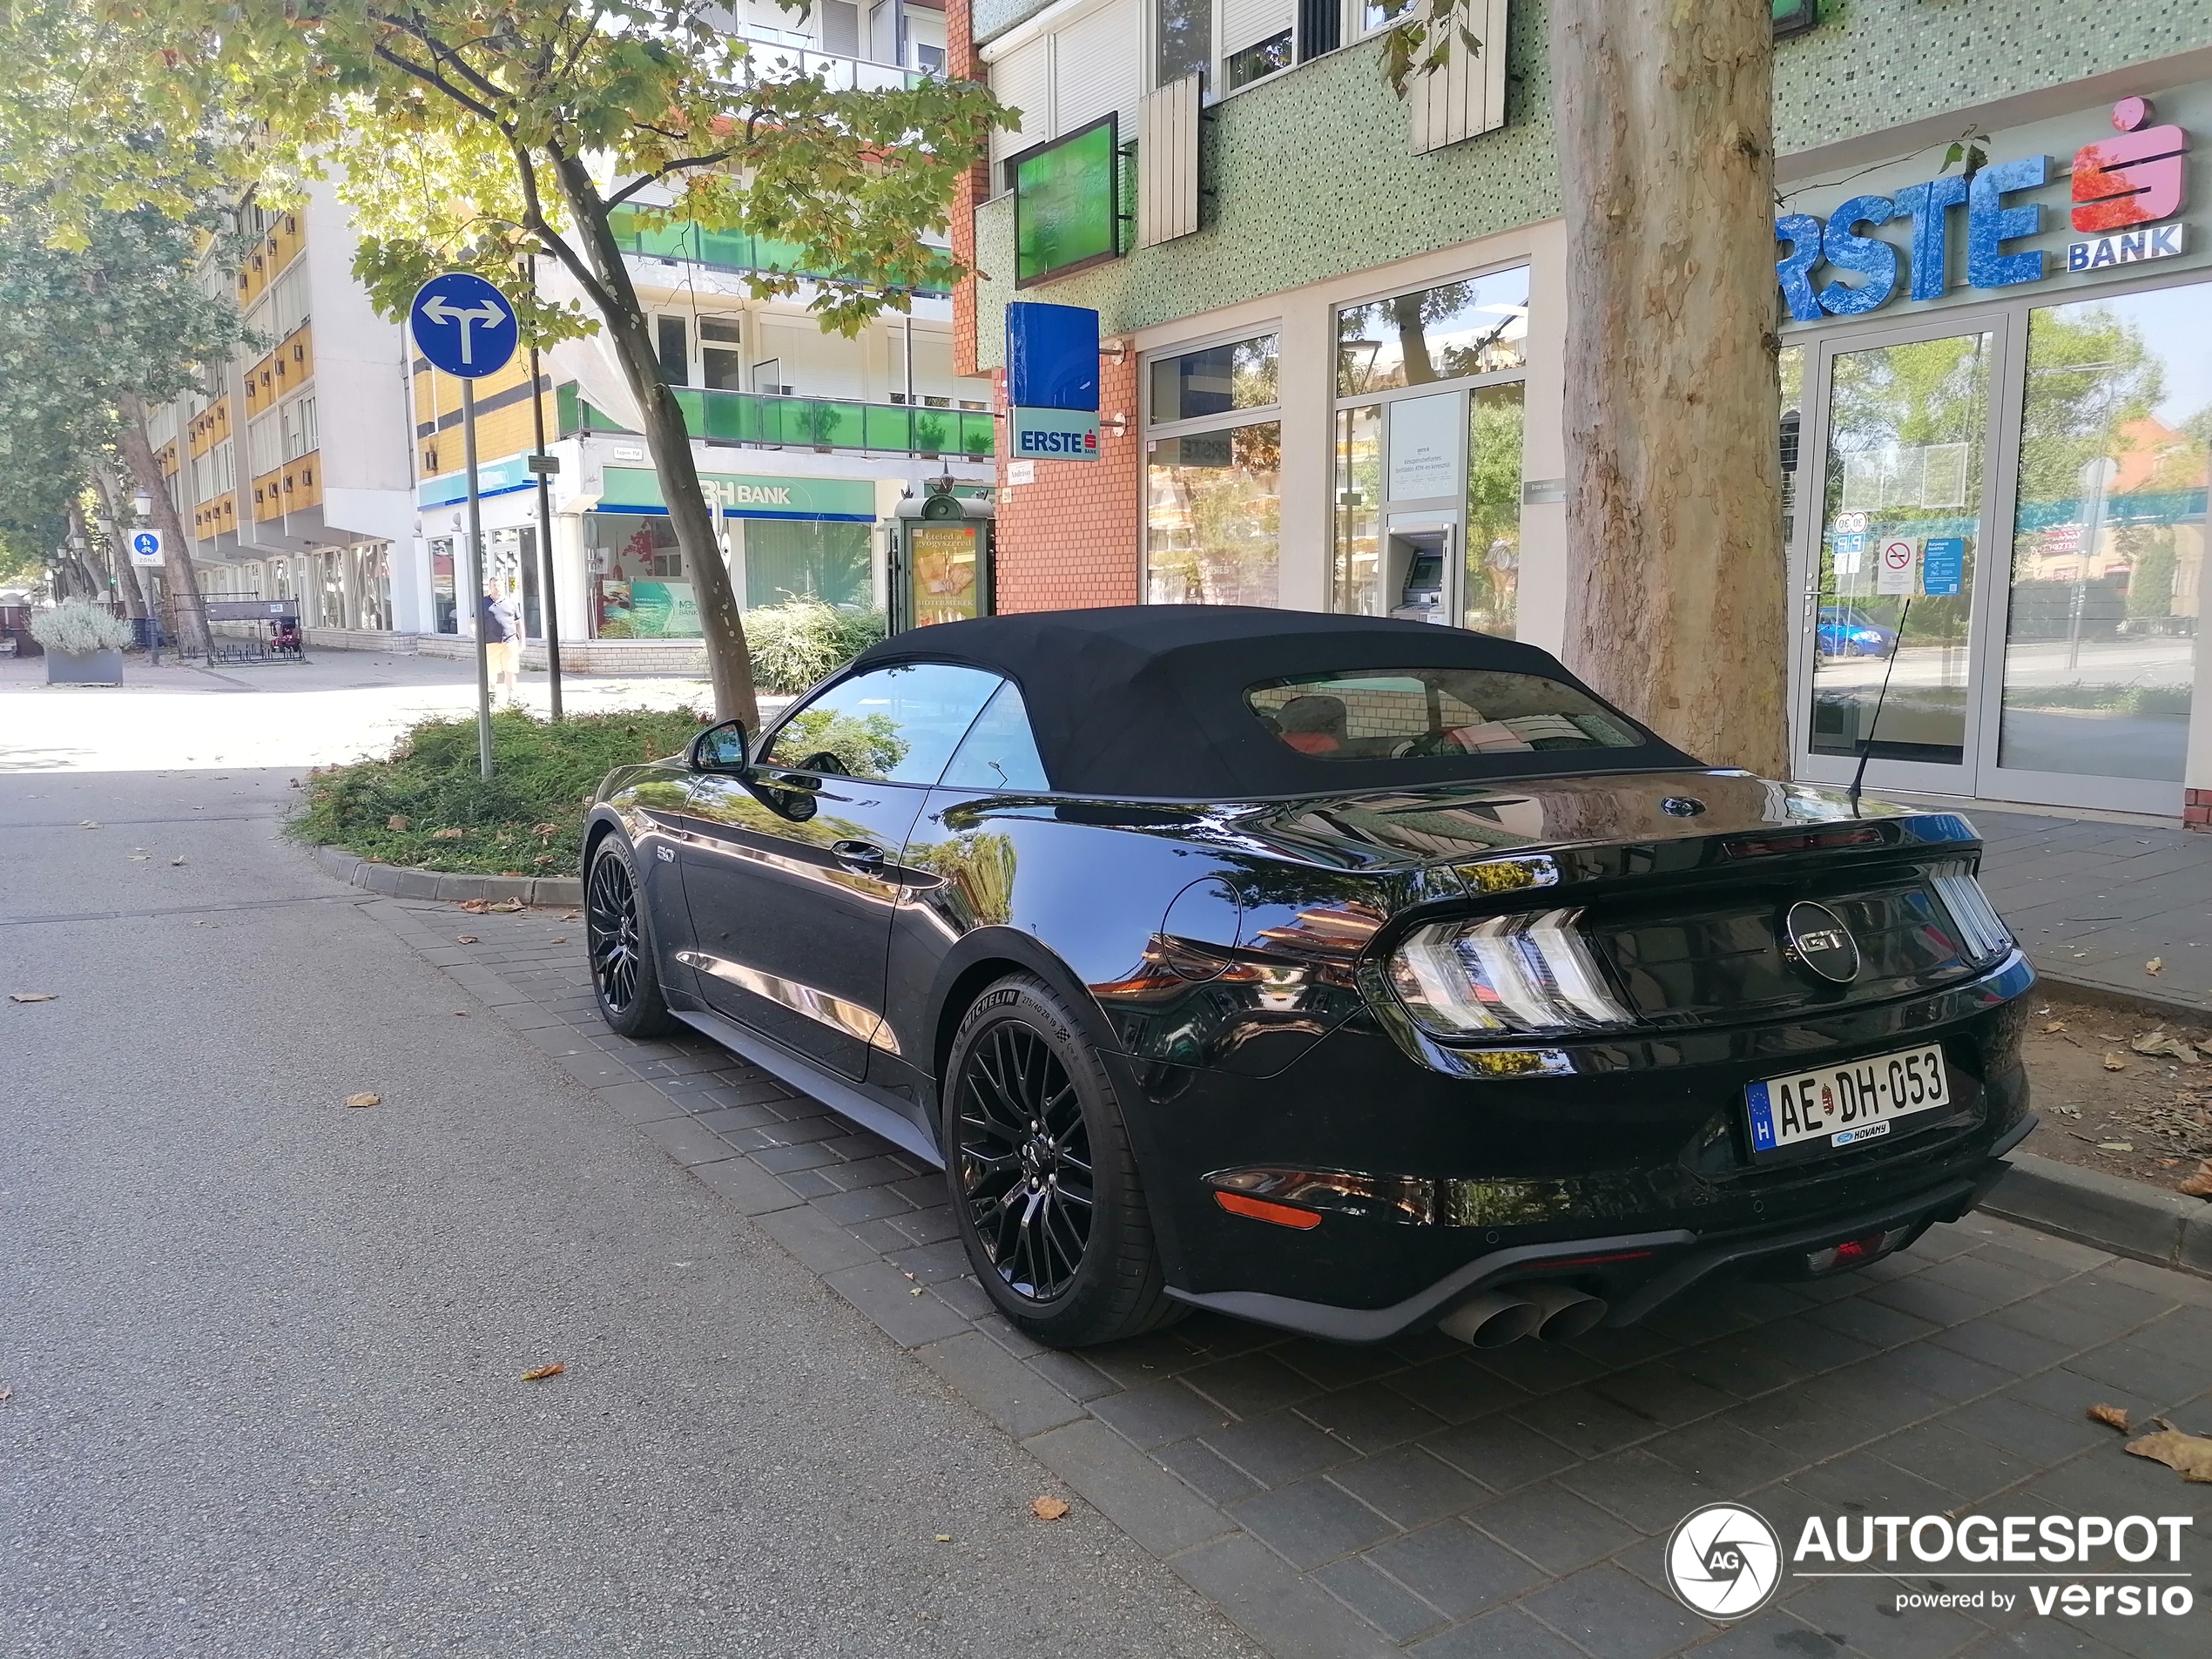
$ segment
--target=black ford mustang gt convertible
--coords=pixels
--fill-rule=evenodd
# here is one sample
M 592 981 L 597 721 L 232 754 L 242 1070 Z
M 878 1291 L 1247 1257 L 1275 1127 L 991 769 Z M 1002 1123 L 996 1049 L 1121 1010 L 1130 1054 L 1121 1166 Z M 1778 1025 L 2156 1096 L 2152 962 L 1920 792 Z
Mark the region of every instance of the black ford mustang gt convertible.
M 1372 1341 L 1430 1325 L 1479 1345 L 1629 1322 L 1712 1278 L 1817 1276 L 1866 1264 L 1971 1209 L 2032 1124 L 2018 1049 L 2032 970 L 1978 886 L 1979 843 L 1968 821 L 1701 765 L 1590 692 L 1539 649 L 1420 623 L 1187 605 L 1008 616 L 920 629 L 870 649 L 757 736 L 730 722 L 704 732 L 685 757 L 612 773 L 591 810 L 583 854 L 591 972 L 608 1023 L 632 1035 L 689 1025 L 946 1171 L 954 1217 L 981 1284 L 1038 1340 L 1070 1346 L 1130 1335 L 1197 1305 L 1339 1340 Z

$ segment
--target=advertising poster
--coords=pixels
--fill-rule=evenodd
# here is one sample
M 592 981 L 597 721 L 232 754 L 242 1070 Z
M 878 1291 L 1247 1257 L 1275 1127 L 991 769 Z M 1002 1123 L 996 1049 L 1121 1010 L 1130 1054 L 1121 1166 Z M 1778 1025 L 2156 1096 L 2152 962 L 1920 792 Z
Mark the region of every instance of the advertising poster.
M 630 623 L 632 635 L 638 637 L 698 637 L 701 631 L 692 584 L 687 583 L 637 579 L 630 584 Z
M 976 528 L 974 524 L 916 523 L 910 534 L 914 617 L 917 626 L 974 617 L 977 613 L 976 574 Z

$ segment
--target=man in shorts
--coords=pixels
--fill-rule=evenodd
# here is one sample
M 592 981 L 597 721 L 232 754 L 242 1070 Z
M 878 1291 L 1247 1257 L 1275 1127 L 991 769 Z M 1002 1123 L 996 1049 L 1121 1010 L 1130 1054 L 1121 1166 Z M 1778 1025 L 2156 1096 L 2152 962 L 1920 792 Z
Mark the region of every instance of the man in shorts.
M 512 598 L 488 586 L 480 601 L 478 624 L 485 640 L 489 675 L 510 702 L 518 700 L 517 685 L 523 639 L 520 616 Z

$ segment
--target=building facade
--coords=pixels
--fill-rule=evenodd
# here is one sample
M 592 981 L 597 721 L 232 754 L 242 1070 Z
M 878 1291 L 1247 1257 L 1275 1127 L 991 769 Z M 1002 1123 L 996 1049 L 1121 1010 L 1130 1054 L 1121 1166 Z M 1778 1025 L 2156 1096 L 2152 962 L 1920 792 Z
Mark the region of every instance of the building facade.
M 2212 144 L 2212 15 L 2139 0 L 2021 6 L 1991 0 L 1828 0 L 1777 7 L 1777 293 L 1788 512 L 1793 767 L 1804 779 L 1847 779 L 1864 748 L 1877 786 L 2212 819 L 2212 675 L 2197 672 L 2212 354 L 2202 155 Z M 1098 460 L 1001 462 L 997 572 L 1001 607 L 1196 600 L 1426 617 L 1558 646 L 1567 625 L 1561 405 L 1563 236 L 1543 0 L 1485 0 L 1471 8 L 1484 47 L 1397 98 L 1379 73 L 1381 8 L 1356 0 L 955 0 L 948 13 L 952 57 L 1024 112 L 973 176 L 954 233 L 982 274 L 959 293 L 958 340 L 980 371 L 1001 365 L 1005 306 L 1018 298 L 1096 308 L 1103 333 Z M 1122 154 L 1116 176 L 1088 193 L 1069 182 L 1083 135 L 1110 117 Z M 1121 229 L 1103 252 L 1086 251 L 1082 213 L 1107 199 Z

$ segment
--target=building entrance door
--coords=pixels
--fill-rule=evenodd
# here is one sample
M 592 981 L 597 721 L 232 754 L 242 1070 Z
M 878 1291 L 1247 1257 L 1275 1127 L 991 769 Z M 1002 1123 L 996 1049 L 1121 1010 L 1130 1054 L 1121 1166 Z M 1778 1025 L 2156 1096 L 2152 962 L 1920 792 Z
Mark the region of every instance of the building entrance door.
M 2000 313 L 1960 333 L 1958 322 L 1822 341 L 1810 376 L 1811 408 L 1825 417 L 1809 431 L 1793 563 L 1800 607 L 1791 683 L 1797 776 L 1811 782 L 1849 783 L 1864 758 L 1869 787 L 1972 794 L 1980 757 L 1977 658 L 1989 629 L 1993 583 L 1976 579 L 2000 503 L 1991 444 L 2009 319 Z

